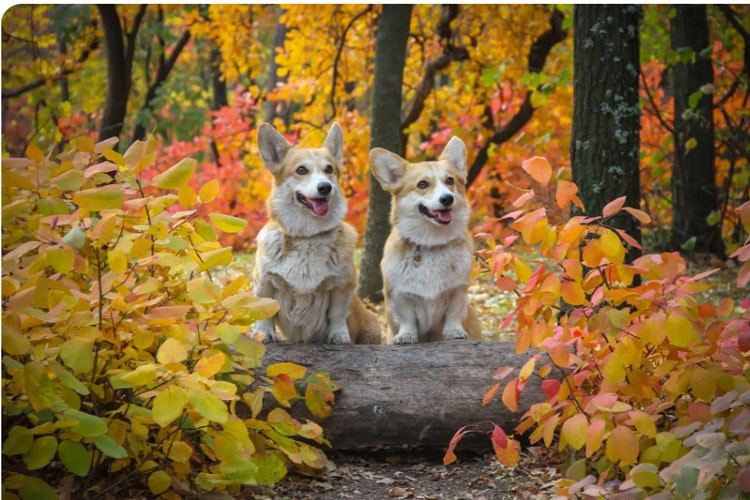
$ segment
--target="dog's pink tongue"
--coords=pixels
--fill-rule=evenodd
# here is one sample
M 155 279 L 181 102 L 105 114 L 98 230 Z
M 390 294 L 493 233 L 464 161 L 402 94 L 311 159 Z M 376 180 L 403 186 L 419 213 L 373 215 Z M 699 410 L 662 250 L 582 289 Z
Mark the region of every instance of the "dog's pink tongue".
M 439 210 L 434 212 L 435 216 L 435 217 L 439 222 L 446 223 L 450 222 L 452 219 L 452 214 L 451 210 Z
M 312 206 L 313 213 L 318 216 L 325 216 L 328 212 L 329 207 L 328 206 L 328 199 L 319 199 L 311 198 L 309 200 Z

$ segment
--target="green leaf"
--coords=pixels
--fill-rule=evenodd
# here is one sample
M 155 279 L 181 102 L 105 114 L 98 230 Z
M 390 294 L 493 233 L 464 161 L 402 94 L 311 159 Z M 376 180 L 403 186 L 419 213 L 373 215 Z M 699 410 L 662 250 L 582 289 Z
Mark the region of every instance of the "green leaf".
M 93 341 L 82 338 L 74 338 L 64 344 L 60 351 L 60 356 L 64 363 L 75 372 L 80 373 L 89 373 L 93 368 L 94 359 L 93 350 Z
M 217 240 L 217 236 L 214 228 L 203 219 L 197 219 L 194 224 L 196 233 L 202 238 L 206 241 L 212 242 Z
M 57 272 L 65 274 L 66 273 L 73 269 L 75 254 L 72 247 L 65 245 L 56 245 L 48 247 L 45 253 L 48 262 L 53 268 Z
M 717 210 L 713 210 L 706 219 L 709 226 L 715 226 L 720 223 L 721 219 L 721 213 Z
M 213 224 L 221 231 L 229 233 L 236 233 L 242 230 L 247 224 L 247 220 L 228 215 L 216 213 L 210 213 L 209 217 Z
M 85 243 L 86 237 L 84 230 L 78 226 L 74 226 L 62 239 L 62 242 L 76 249 L 81 249 Z
M 197 160 L 190 158 L 185 158 L 164 172 L 158 175 L 153 178 L 153 184 L 157 187 L 163 189 L 178 189 L 187 184 L 190 179 L 193 175 L 197 164 Z
M 275 455 L 269 454 L 267 455 L 255 455 L 251 458 L 251 462 L 257 467 L 256 478 L 257 483 L 263 485 L 271 485 L 281 480 L 286 475 L 287 471 L 286 467 L 281 459 Z
M 108 456 L 116 459 L 125 458 L 128 456 L 126 450 L 108 435 L 100 435 L 93 438 L 92 439 L 96 447 L 103 453 Z
M 93 437 L 105 435 L 108 429 L 106 422 L 101 418 L 93 415 L 69 408 L 66 408 L 63 413 L 66 420 L 69 419 L 75 422 L 70 426 L 73 431 L 84 437 Z
M 216 396 L 206 391 L 192 391 L 188 393 L 188 400 L 193 407 L 197 411 L 208 420 L 222 424 L 228 419 L 228 410 L 226 404 Z
M 683 497 L 686 497 L 695 491 L 698 482 L 699 470 L 691 465 L 686 464 L 681 467 L 676 480 L 676 489 L 678 494 Z
M 184 391 L 179 387 L 171 385 L 157 395 L 154 399 L 152 409 L 153 420 L 162 427 L 164 427 L 172 422 L 181 415 L 185 406 L 185 398 Z
M 206 278 L 200 278 L 194 279 L 187 283 L 187 293 L 189 298 L 193 301 L 199 304 L 209 304 L 218 302 L 221 298 L 221 288 L 217 285 Z
M 10 430 L 2 448 L 2 453 L 9 456 L 27 453 L 31 448 L 34 442 L 34 438 L 32 432 L 27 428 L 20 426 L 13 426 Z M 5 408 L 3 408 L 3 413 L 5 413 Z
M 81 395 L 88 395 L 90 392 L 87 386 L 67 370 L 61 365 L 57 363 L 50 363 L 49 366 L 53 373 L 55 373 L 63 386 L 67 387 L 72 390 Z
M 63 464 L 69 471 L 78 476 L 83 477 L 87 476 L 90 470 L 91 460 L 84 445 L 77 441 L 65 440 L 60 443 L 58 450 L 58 457 Z
M 34 441 L 34 442 L 30 450 L 23 456 L 23 460 L 29 470 L 37 470 L 42 468 L 49 464 L 54 457 L 57 450 L 58 443 L 56 438 L 52 436 L 44 436 Z
M 694 92 L 689 96 L 688 101 L 689 107 L 695 109 L 703 96 L 703 92 L 701 90 L 697 90 L 699 91 Z
M 688 251 L 693 250 L 695 247 L 696 241 L 697 241 L 695 236 L 693 236 L 687 240 L 681 245 L 681 249 Z
M 35 477 L 25 476 L 24 475 L 19 491 L 20 498 L 24 500 L 57 500 L 58 496 L 57 492 L 43 480 Z
M 201 255 L 203 261 L 198 269 L 199 272 L 210 269 L 217 266 L 226 266 L 232 263 L 233 260 L 232 247 L 224 247 Z

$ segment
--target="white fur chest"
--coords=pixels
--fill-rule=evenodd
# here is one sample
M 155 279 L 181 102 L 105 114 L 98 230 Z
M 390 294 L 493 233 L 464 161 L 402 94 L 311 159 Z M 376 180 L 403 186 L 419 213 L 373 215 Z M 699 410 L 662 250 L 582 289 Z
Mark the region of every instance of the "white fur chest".
M 382 268 L 385 279 L 392 295 L 405 294 L 415 295 L 427 299 L 433 299 L 445 292 L 460 286 L 468 286 L 471 271 L 472 259 L 472 253 L 458 239 L 455 244 L 451 244 L 435 247 L 425 247 L 410 245 L 405 253 L 397 252 L 386 255 Z
M 338 245 L 340 236 L 338 229 L 317 236 L 306 238 L 294 238 L 286 242 L 282 231 L 278 228 L 271 229 L 264 227 L 258 235 L 258 260 L 256 270 L 257 278 L 272 281 L 277 288 L 290 287 L 295 293 L 304 294 L 344 287 L 349 280 L 351 255 L 346 255 L 348 245 Z

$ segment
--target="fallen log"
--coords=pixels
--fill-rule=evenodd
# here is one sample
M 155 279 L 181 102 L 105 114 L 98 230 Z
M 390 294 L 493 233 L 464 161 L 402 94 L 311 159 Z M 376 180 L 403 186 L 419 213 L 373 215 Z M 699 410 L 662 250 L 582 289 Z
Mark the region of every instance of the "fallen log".
M 518 412 L 510 412 L 500 400 L 500 393 L 487 407 L 480 404 L 484 395 L 497 381 L 492 379 L 493 372 L 500 367 L 520 367 L 532 356 L 532 352 L 516 355 L 514 342 L 455 341 L 409 345 L 321 345 L 281 343 L 268 345 L 263 365 L 289 361 L 306 367 L 313 372 L 328 372 L 332 380 L 341 384 L 331 415 L 320 423 L 335 450 L 373 450 L 387 448 L 445 448 L 459 427 L 491 420 L 511 434 L 522 414 L 533 404 L 544 400 L 540 378 L 532 377 L 522 392 Z M 465 439 L 460 448 L 490 447 L 489 439 Z M 292 408 L 293 416 L 309 418 L 303 408 Z

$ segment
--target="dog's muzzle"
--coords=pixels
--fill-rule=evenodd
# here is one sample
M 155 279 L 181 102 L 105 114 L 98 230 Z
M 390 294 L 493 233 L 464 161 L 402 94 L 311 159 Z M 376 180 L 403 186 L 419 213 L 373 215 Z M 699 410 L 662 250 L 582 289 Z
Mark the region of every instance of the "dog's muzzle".
M 432 211 L 420 203 L 419 208 L 420 213 L 431 219 L 435 220 L 437 223 L 445 225 L 449 224 L 452 220 L 452 211 L 449 209 L 438 210 Z M 451 195 L 451 203 L 453 201 Z
M 314 198 L 310 198 L 306 197 L 300 193 L 296 193 L 296 197 L 297 201 L 310 210 L 315 215 L 321 217 L 327 215 L 329 208 L 329 201 L 328 197 Z M 328 192 L 330 192 L 330 184 L 329 188 Z M 320 192 L 320 185 L 318 190 Z

